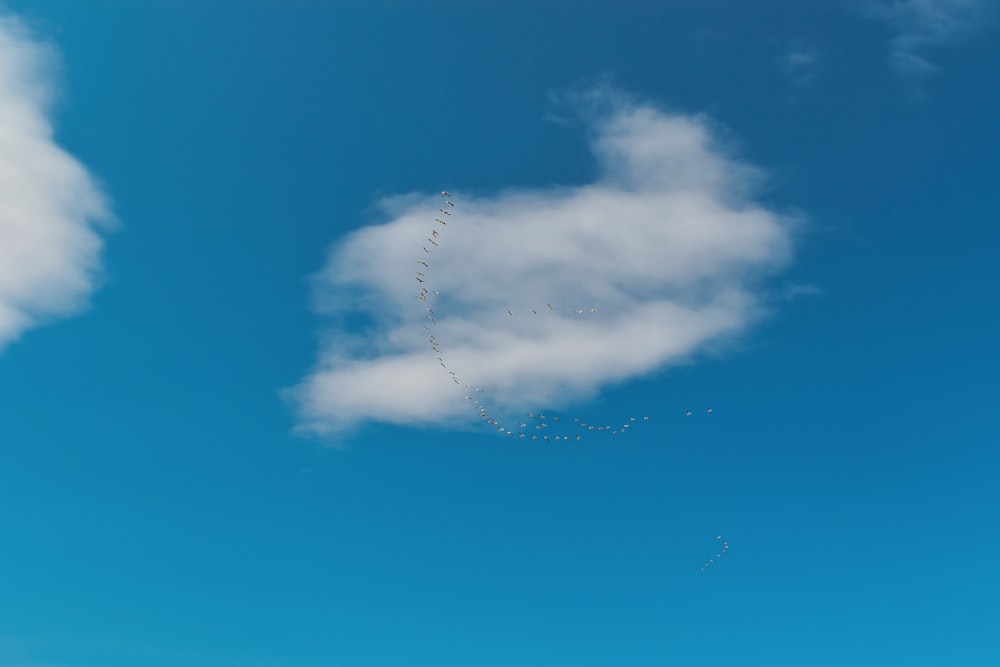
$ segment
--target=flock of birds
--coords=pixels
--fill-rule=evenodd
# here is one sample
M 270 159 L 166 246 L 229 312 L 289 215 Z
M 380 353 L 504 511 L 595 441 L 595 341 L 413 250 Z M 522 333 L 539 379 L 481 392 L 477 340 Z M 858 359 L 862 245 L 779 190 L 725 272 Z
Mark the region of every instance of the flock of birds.
M 434 333 L 439 317 L 433 306 L 441 293 L 434 286 L 428 276 L 431 266 L 431 255 L 440 248 L 449 222 L 454 223 L 455 204 L 448 191 L 441 191 L 442 201 L 426 241 L 422 248 L 423 254 L 417 262 L 418 268 L 415 273 L 418 290 L 416 297 L 424 306 L 426 322 L 423 326 L 427 341 L 439 364 L 455 384 L 470 390 L 464 398 L 477 412 L 484 422 L 506 436 L 547 442 L 560 441 L 580 441 L 588 434 L 604 434 L 616 436 L 627 433 L 638 423 L 649 421 L 649 416 L 631 416 L 619 424 L 595 423 L 576 417 L 564 417 L 528 412 L 517 422 L 503 423 L 491 413 L 480 397 L 485 392 L 481 386 L 465 381 L 449 365 L 444 356 L 444 346 Z M 506 314 L 511 317 L 520 314 L 534 315 L 561 310 L 560 306 L 547 303 L 523 311 L 506 308 Z M 577 316 L 597 315 L 601 310 L 598 306 L 575 307 L 567 311 Z M 686 410 L 684 415 L 692 416 L 694 411 Z M 708 407 L 705 414 L 710 414 L 714 411 Z
M 481 386 L 463 380 L 447 363 L 443 346 L 434 333 L 439 317 L 433 306 L 440 294 L 428 277 L 431 266 L 431 255 L 440 248 L 449 222 L 455 223 L 455 204 L 448 191 L 441 191 L 442 203 L 426 241 L 415 276 L 418 287 L 416 297 L 424 306 L 426 321 L 423 327 L 429 345 L 440 365 L 455 384 L 465 387 L 469 392 L 464 398 L 478 413 L 481 419 L 502 434 L 514 438 L 549 442 L 582 440 L 585 434 L 619 435 L 627 433 L 635 426 L 650 420 L 649 416 L 630 416 L 620 424 L 594 423 L 576 417 L 570 418 L 527 411 L 516 423 L 503 423 L 492 415 L 480 397 L 485 393 Z M 713 557 L 706 559 L 698 570 L 705 571 L 720 560 L 729 550 L 729 543 L 719 534 L 716 538 L 720 545 Z M 522 314 L 537 316 L 542 313 L 560 310 L 560 306 L 547 303 L 543 306 L 529 308 L 525 311 L 508 308 L 505 313 L 511 317 Z M 569 310 L 576 316 L 595 315 L 601 311 L 597 305 Z M 690 417 L 695 413 L 691 410 L 685 410 L 685 415 Z M 713 408 L 707 408 L 704 413 L 713 414 Z
M 703 572 L 715 564 L 728 552 L 729 546 L 727 541 L 723 539 L 721 535 L 716 535 L 716 542 L 721 542 L 721 546 L 715 554 L 714 557 L 707 558 L 704 563 L 700 566 L 699 571 Z

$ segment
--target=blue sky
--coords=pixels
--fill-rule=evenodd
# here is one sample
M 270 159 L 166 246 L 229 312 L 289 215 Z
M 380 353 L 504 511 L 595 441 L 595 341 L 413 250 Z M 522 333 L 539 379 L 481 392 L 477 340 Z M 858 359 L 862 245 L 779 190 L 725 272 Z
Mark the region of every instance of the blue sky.
M 8 1 L 0 30 L 0 561 L 0 664 L 15 667 L 481 667 L 704 665 L 996 665 L 996 629 L 997 395 L 998 118 L 996 12 L 976 0 L 821 3 L 569 3 L 233 2 Z M 528 411 L 617 425 L 638 416 L 629 432 L 552 443 L 517 437 Z M 424 275 L 435 290 L 442 356 L 463 381 L 455 386 L 428 345 L 414 275 L 430 230 L 441 230 Z M 502 436 L 463 396 L 466 382 L 484 389 L 482 403 L 516 434 Z M 443 188 L 456 204 L 449 226 L 435 226 Z M 721 534 L 730 548 L 707 572 L 698 567 L 716 552 Z

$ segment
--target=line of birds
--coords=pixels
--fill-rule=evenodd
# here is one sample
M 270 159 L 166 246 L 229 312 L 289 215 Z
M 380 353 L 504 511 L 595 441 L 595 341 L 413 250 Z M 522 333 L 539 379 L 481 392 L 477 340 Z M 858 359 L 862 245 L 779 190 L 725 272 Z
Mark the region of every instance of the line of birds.
M 727 541 L 723 539 L 721 535 L 717 535 L 716 540 L 721 542 L 721 547 L 715 554 L 714 558 L 709 558 L 700 566 L 699 571 L 704 571 L 709 568 L 714 564 L 715 564 L 728 552 L 729 546 Z
M 434 333 L 428 333 L 427 340 L 441 367 L 446 370 L 454 383 L 465 387 L 470 393 L 464 397 L 485 422 L 507 436 L 544 442 L 563 441 L 579 441 L 583 439 L 583 434 L 591 432 L 615 436 L 629 432 L 635 424 L 650 421 L 650 416 L 633 416 L 620 425 L 588 423 L 577 417 L 566 419 L 560 416 L 531 412 L 524 413 L 527 419 L 518 420 L 516 427 L 508 427 L 492 416 L 485 405 L 477 396 L 485 392 L 480 386 L 462 382 L 457 373 L 448 367 L 441 344 Z M 424 302 L 430 302 L 441 295 L 439 291 L 426 286 L 428 282 L 426 271 L 418 270 L 415 277 L 420 287 L 416 298 Z M 729 551 L 729 542 L 716 535 L 718 546 L 714 556 L 706 559 L 699 568 L 702 573 L 719 562 Z M 443 217 L 435 217 L 434 221 L 444 228 L 448 223 L 444 217 L 451 219 L 455 205 L 448 191 L 441 191 L 445 207 L 438 209 Z M 431 255 L 440 245 L 442 234 L 438 228 L 432 228 L 427 240 L 431 247 L 423 246 L 424 255 Z M 427 305 L 425 310 L 428 323 L 423 326 L 424 330 L 430 332 L 438 322 L 432 305 Z M 576 316 L 600 313 L 599 306 L 571 309 Z M 555 312 L 559 307 L 547 302 L 545 309 L 529 308 L 527 312 L 534 317 L 541 312 Z M 425 257 L 416 263 L 426 270 L 430 268 L 429 258 Z M 567 427 L 576 429 L 570 433 L 554 431 Z M 507 316 L 515 316 L 515 308 L 507 308 Z M 683 414 L 689 417 L 695 414 L 688 408 Z M 713 408 L 707 408 L 704 413 L 713 414 Z
M 640 418 L 630 416 L 629 421 L 619 426 L 604 424 L 600 425 L 588 423 L 578 418 L 564 420 L 554 415 L 548 423 L 544 414 L 525 413 L 530 420 L 538 420 L 537 424 L 532 423 L 534 433 L 526 421 L 519 421 L 517 427 L 505 425 L 491 415 L 487 408 L 475 395 L 485 392 L 482 387 L 462 380 L 454 370 L 450 369 L 444 357 L 443 347 L 433 333 L 428 333 L 428 342 L 440 366 L 449 374 L 451 381 L 460 386 L 464 385 L 470 392 L 465 398 L 485 422 L 507 436 L 534 440 L 553 441 L 583 440 L 583 433 L 591 432 L 618 435 L 628 432 Z M 433 305 L 433 300 L 440 296 L 440 292 L 427 286 L 429 282 L 427 274 L 431 266 L 428 256 L 416 262 L 421 268 L 415 275 L 419 288 L 415 298 L 425 303 Z M 453 219 L 455 204 L 447 190 L 440 192 L 444 202 L 438 210 L 442 217 L 435 217 L 434 221 L 442 227 L 447 227 L 448 219 Z M 433 226 L 427 240 L 431 247 L 423 246 L 424 255 L 430 255 L 439 247 L 443 236 L 438 227 Z M 437 315 L 432 305 L 425 305 L 426 322 L 423 326 L 424 332 L 432 332 L 434 326 L 438 324 Z M 600 313 L 600 308 L 596 306 L 584 308 L 574 308 L 569 311 L 578 316 Z M 530 315 L 560 310 L 559 306 L 547 302 L 544 309 L 528 308 Z M 571 423 L 576 430 L 570 433 L 549 431 L 550 423 L 558 423 L 564 428 Z M 514 308 L 507 308 L 507 315 L 513 317 L 515 313 Z M 690 410 L 685 410 L 686 417 L 695 414 Z M 648 421 L 650 417 L 644 416 L 641 421 Z M 714 410 L 707 408 L 706 413 L 711 414 Z

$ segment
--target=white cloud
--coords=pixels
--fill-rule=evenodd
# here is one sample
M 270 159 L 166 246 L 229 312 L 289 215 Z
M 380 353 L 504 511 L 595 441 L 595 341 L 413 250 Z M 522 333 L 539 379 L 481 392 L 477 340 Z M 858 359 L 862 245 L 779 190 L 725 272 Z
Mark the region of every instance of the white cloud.
M 820 56 L 817 50 L 806 47 L 804 48 L 794 48 L 781 56 L 777 62 L 782 73 L 790 83 L 798 88 L 806 88 L 815 82 L 817 74 L 817 67 Z
M 53 72 L 57 60 L 51 48 L 32 39 L 18 20 L 0 15 L 0 349 L 27 330 L 51 319 L 81 311 L 92 291 L 102 243 L 91 223 L 109 218 L 105 200 L 84 167 L 55 143 L 48 113 L 54 95 Z
M 885 21 L 894 33 L 890 43 L 890 65 L 902 75 L 919 77 L 936 72 L 938 68 L 926 58 L 926 50 L 951 45 L 970 35 L 985 18 L 985 6 L 978 0 L 894 0 L 893 2 L 870 5 L 869 15 Z
M 752 200 L 761 173 L 724 152 L 710 123 L 704 118 L 667 113 L 604 89 L 586 95 L 588 127 L 601 176 L 585 186 L 506 191 L 488 196 L 451 192 L 456 205 L 450 218 L 437 213 L 441 197 L 410 195 L 380 201 L 388 223 L 359 229 L 331 248 L 328 263 L 317 279 L 317 308 L 339 322 L 325 334 L 315 370 L 293 389 L 303 430 L 321 434 L 340 431 L 361 422 L 458 424 L 477 417 L 463 398 L 466 383 L 485 388 L 477 397 L 496 411 L 560 407 L 596 394 L 600 389 L 682 361 L 716 341 L 740 332 L 761 313 L 761 278 L 782 268 L 790 259 L 792 221 Z M 417 300 L 416 270 L 424 272 L 425 288 L 441 292 L 426 302 Z M 435 335 L 442 353 L 432 352 L 426 336 Z M 430 325 L 424 307 L 432 307 L 438 323 Z M 436 248 L 427 241 L 433 229 L 440 234 Z

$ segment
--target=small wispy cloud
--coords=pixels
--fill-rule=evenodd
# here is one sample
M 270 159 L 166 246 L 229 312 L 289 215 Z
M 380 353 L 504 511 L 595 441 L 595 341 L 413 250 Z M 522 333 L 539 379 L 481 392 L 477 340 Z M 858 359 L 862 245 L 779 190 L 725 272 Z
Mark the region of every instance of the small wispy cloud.
M 86 307 L 100 264 L 99 258 L 102 242 L 93 225 L 110 218 L 104 197 L 85 167 L 55 142 L 48 114 L 55 93 L 54 72 L 58 60 L 52 48 L 34 39 L 19 20 L 10 16 L 0 16 L 0 349 L 19 337 L 23 332 L 52 319 L 76 313 Z
M 920 78 L 939 70 L 929 59 L 926 51 L 955 44 L 971 35 L 985 18 L 985 5 L 979 0 L 895 0 L 887 3 L 873 3 L 867 6 L 867 16 L 885 21 L 894 34 L 890 41 L 890 66 L 901 75 Z
M 794 47 L 784 54 L 778 59 L 778 66 L 785 78 L 794 86 L 798 88 L 805 88 L 812 85 L 815 81 L 817 76 L 817 65 L 821 55 L 817 50 L 806 47 Z
M 325 334 L 315 369 L 292 390 L 302 431 L 318 434 L 336 433 L 366 420 L 404 424 L 463 424 L 475 418 L 462 396 L 467 384 L 484 388 L 483 400 L 499 410 L 541 406 L 559 408 L 592 396 L 602 388 L 678 363 L 713 343 L 742 331 L 761 314 L 764 291 L 761 278 L 781 269 L 791 259 L 793 219 L 754 201 L 762 173 L 725 151 L 712 124 L 703 117 L 669 113 L 603 88 L 579 98 L 601 176 L 584 186 L 505 191 L 488 196 L 451 191 L 455 206 L 447 217 L 437 212 L 442 198 L 412 194 L 386 199 L 379 204 L 389 222 L 360 229 L 330 249 L 328 263 L 317 278 L 317 308 L 338 322 Z M 433 337 L 440 356 L 428 345 L 427 308 L 433 308 Z M 423 284 L 430 299 L 414 299 Z

